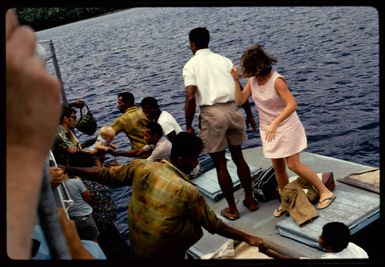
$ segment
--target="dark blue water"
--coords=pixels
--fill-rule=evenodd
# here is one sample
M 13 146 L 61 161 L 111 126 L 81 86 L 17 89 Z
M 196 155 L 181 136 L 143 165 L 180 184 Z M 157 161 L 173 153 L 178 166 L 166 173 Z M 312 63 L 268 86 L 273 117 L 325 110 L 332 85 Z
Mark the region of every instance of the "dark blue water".
M 136 8 L 39 32 L 39 40 L 50 39 L 54 42 L 66 93 L 69 99 L 85 99 L 98 121 L 100 126 L 110 124 L 119 114 L 116 107 L 117 93 L 128 90 L 134 94 L 138 103 L 146 96 L 154 96 L 159 100 L 161 107 L 174 115 L 184 129 L 185 124 L 184 113 L 184 87 L 182 77 L 182 66 L 192 55 L 188 47 L 188 33 L 193 27 L 206 26 L 211 32 L 210 49 L 231 58 L 237 65 L 244 49 L 255 43 L 260 43 L 279 60 L 275 69 L 285 76 L 290 88 L 298 103 L 298 113 L 305 127 L 309 145 L 307 151 L 367 165 L 379 166 L 379 19 L 375 9 L 366 7 L 244 7 L 206 8 Z M 118 229 L 127 240 L 127 190 L 114 190 L 114 198 L 119 208 Z M 248 132 L 249 139 L 243 148 L 248 148 L 261 145 L 258 132 Z M 128 147 L 127 139 L 124 134 L 119 134 L 116 142 L 120 148 Z M 79 133 L 81 140 L 87 138 Z M 256 120 L 257 114 L 252 104 Z
M 172 113 L 184 129 L 184 87 L 181 73 L 184 63 L 192 56 L 188 46 L 188 33 L 193 27 L 204 26 L 210 30 L 211 36 L 210 49 L 231 58 L 237 65 L 244 49 L 255 43 L 260 43 L 279 60 L 276 69 L 286 76 L 289 87 L 298 101 L 298 112 L 307 132 L 309 146 L 307 151 L 363 164 L 379 166 L 379 21 L 377 11 L 369 7 L 240 7 L 212 8 L 203 7 L 199 8 L 136 8 L 38 32 L 38 39 L 50 39 L 54 42 L 64 84 L 69 99 L 82 98 L 86 101 L 98 120 L 100 126 L 111 123 L 119 114 L 116 107 L 117 93 L 128 90 L 134 94 L 138 103 L 146 96 L 155 96 L 163 109 Z M 249 139 L 244 148 L 261 145 L 258 132 L 248 132 Z M 117 137 L 117 144 L 121 147 L 127 147 L 127 138 L 122 134 Z M 254 115 L 258 118 L 253 104 Z

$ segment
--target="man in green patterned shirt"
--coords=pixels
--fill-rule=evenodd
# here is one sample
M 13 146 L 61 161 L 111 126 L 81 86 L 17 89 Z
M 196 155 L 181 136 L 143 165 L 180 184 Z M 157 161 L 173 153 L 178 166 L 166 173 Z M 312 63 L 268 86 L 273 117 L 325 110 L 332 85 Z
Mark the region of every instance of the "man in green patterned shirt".
M 117 134 L 118 133 L 123 131 L 127 136 L 130 142 L 132 150 L 139 149 L 146 145 L 144 138 L 144 133 L 145 133 L 148 120 L 140 107 L 135 105 L 135 97 L 130 93 L 128 92 L 118 93 L 118 99 L 117 106 L 119 111 L 123 114 L 114 121 L 111 125 Z
M 202 227 L 212 234 L 216 233 L 225 237 L 246 242 L 251 245 L 263 247 L 263 239 L 247 234 L 222 222 L 208 205 L 203 197 L 197 189 L 189 180 L 188 175 L 199 162 L 198 157 L 203 148 L 203 144 L 200 138 L 191 133 L 181 132 L 175 138 L 171 152 L 170 161 L 163 160 L 159 162 L 153 162 L 141 159 L 134 160 L 125 165 L 108 167 L 95 167 L 87 168 L 67 167 L 66 171 L 71 175 L 79 175 L 84 178 L 95 179 L 103 183 L 110 184 L 132 185 L 133 190 L 131 199 L 128 205 L 129 228 L 132 257 L 140 259 L 183 259 L 187 250 L 201 238 L 203 234 Z

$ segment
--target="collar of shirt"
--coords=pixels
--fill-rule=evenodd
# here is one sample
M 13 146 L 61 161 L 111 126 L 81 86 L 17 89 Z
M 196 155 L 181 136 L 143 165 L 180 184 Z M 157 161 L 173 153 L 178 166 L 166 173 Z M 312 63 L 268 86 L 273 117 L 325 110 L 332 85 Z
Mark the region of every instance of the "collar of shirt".
M 200 49 L 194 53 L 196 54 L 194 55 L 204 54 L 208 54 L 213 52 L 208 48 L 203 48 L 205 49 Z
M 175 166 L 170 162 L 168 160 L 163 159 L 163 160 L 159 161 L 165 164 L 170 168 L 174 170 L 180 177 L 187 181 L 191 183 L 188 175 L 187 175 L 181 171 Z
M 124 114 L 136 111 L 139 109 L 140 109 L 140 107 L 135 105 L 134 106 L 128 107 L 126 110 Z

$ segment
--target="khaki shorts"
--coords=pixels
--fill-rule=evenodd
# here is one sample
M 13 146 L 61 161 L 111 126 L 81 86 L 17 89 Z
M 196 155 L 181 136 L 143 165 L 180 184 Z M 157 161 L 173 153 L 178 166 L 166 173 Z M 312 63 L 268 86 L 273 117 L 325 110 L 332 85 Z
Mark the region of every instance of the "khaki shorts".
M 238 146 L 248 139 L 245 132 L 246 125 L 242 113 L 234 102 L 229 102 L 231 103 L 217 104 L 210 106 L 205 106 L 201 107 L 201 111 L 199 117 L 200 136 L 204 144 L 204 152 L 213 153 L 221 151 L 230 146 Z

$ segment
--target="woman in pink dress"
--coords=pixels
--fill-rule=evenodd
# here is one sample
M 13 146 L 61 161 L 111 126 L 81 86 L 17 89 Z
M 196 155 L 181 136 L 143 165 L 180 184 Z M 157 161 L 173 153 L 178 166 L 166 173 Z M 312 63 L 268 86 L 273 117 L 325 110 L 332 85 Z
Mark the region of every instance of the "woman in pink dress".
M 274 167 L 275 173 L 280 191 L 288 184 L 288 175 L 286 171 L 286 164 L 289 169 L 309 182 L 319 191 L 320 199 L 316 209 L 323 209 L 329 206 L 336 197 L 332 192 L 328 190 L 312 169 L 302 163 L 300 159 L 299 153 L 307 147 L 307 140 L 304 128 L 296 112 L 297 104 L 295 99 L 289 90 L 284 77 L 272 69 L 272 65 L 278 61 L 265 53 L 261 46 L 255 45 L 243 52 L 241 59 L 242 77 L 249 78 L 244 89 L 240 89 L 240 74 L 236 67 L 232 68 L 231 73 L 235 82 L 235 99 L 238 105 L 245 103 L 251 95 L 256 105 L 259 116 L 259 126 L 264 156 L 271 159 Z M 274 216 L 279 217 L 285 213 L 280 206 L 273 212 Z

